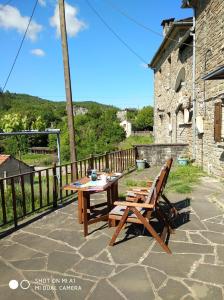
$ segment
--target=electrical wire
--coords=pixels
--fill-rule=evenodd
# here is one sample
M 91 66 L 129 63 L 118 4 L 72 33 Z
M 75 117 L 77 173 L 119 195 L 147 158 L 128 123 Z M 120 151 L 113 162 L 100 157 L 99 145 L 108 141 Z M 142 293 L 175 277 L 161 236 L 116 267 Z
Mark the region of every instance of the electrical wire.
M 140 27 L 145 29 L 145 30 L 149 31 L 154 34 L 164 38 L 163 34 L 162 34 L 147 26 L 138 21 L 121 9 L 116 5 L 109 0 L 106 1 L 108 5 L 109 6 L 116 11 L 134 23 Z M 173 41 L 178 42 L 180 41 L 169 37 L 166 37 L 167 39 Z M 185 45 L 193 48 L 194 46 L 190 44 L 186 43 L 182 43 L 182 45 Z
M 5 82 L 3 86 L 2 92 L 4 92 L 5 89 L 11 75 L 17 60 L 21 50 L 27 33 L 33 17 L 35 11 L 38 3 L 38 0 L 35 0 L 35 1 L 30 18 L 25 31 L 19 47 L 17 53 L 15 57 L 11 68 Z
M 101 21 L 107 28 L 122 44 L 143 63 L 148 65 L 148 62 L 140 55 L 130 46 L 129 46 L 127 42 L 122 39 L 113 29 L 105 20 L 92 4 L 90 4 L 89 0 L 86 0 L 86 2 L 89 7 L 94 13 Z

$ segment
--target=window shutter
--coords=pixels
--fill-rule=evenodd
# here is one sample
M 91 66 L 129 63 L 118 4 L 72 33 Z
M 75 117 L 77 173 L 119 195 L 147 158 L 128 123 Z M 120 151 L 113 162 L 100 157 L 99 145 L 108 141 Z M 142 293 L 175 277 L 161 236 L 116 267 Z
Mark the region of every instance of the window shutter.
M 222 116 L 222 103 L 220 102 L 216 103 L 215 102 L 214 117 L 214 138 L 215 142 L 221 142 L 221 132 Z

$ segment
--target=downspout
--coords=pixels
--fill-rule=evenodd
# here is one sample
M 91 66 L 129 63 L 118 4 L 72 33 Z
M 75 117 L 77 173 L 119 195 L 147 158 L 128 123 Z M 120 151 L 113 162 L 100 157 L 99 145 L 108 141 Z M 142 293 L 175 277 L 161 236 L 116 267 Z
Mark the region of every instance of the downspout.
M 154 118 L 153 127 L 153 132 L 154 142 L 155 144 L 156 134 L 156 125 L 155 127 L 157 114 L 156 104 L 155 89 L 155 68 L 153 68 L 154 84 L 154 107 L 153 120 Z
M 196 10 L 193 6 L 193 25 L 191 34 L 193 38 L 193 52 L 192 71 L 192 93 L 193 111 L 192 130 L 193 131 L 192 134 L 193 141 L 192 146 L 192 157 L 194 161 L 196 158 L 196 102 L 195 83 L 195 79 L 196 61 L 196 37 L 195 33 L 196 17 Z

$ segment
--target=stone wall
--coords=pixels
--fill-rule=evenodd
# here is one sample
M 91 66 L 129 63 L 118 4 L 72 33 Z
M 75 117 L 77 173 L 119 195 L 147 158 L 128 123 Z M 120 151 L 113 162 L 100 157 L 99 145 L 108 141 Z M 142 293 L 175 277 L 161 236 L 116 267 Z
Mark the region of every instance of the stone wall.
M 135 145 L 137 148 L 138 157 L 144 159 L 146 159 L 150 166 L 161 165 L 169 158 L 172 157 L 174 160 L 181 156 L 187 156 L 189 152 L 189 148 L 188 144 L 153 144 L 149 145 Z
M 153 136 L 153 131 L 146 130 L 144 131 L 132 131 L 131 134 L 133 136 L 149 136 L 147 137 Z
M 214 106 L 216 102 L 221 102 L 221 98 L 224 93 L 224 80 L 218 80 L 204 81 L 201 77 L 216 69 L 224 64 L 224 0 L 199 0 L 196 10 L 196 69 L 196 98 L 197 116 L 202 116 L 204 123 L 204 134 L 196 136 L 196 161 L 205 171 L 218 176 L 224 176 L 224 141 L 217 143 L 214 139 Z M 221 117 L 224 118 L 224 110 Z
M 178 110 L 178 105 L 186 100 L 188 101 L 188 108 L 190 111 L 190 104 L 192 96 L 192 47 L 188 46 L 184 47 L 180 50 L 177 46 L 177 42 L 185 35 L 188 29 L 177 31 L 176 35 L 172 36 L 173 41 L 169 41 L 169 46 L 164 51 L 158 60 L 156 68 L 154 71 L 154 126 L 155 143 L 191 143 L 192 139 L 192 126 L 190 120 L 189 120 L 188 124 L 184 124 L 184 107 L 182 106 Z M 178 91 L 175 91 L 175 87 L 177 76 L 183 67 L 185 70 L 185 81 Z
M 196 27 L 195 31 L 196 35 L 196 79 L 195 86 L 196 116 L 203 119 L 204 132 L 200 135 L 196 130 L 196 151 L 195 160 L 196 164 L 202 167 L 208 173 L 223 177 L 224 175 L 224 100 L 222 100 L 224 93 L 224 80 L 215 80 L 205 81 L 201 78 L 224 64 L 224 0 L 195 0 L 196 6 Z M 169 46 L 163 51 L 154 71 L 154 96 L 155 116 L 154 120 L 155 128 L 155 143 L 188 143 L 191 154 L 193 147 L 193 132 L 191 122 L 184 124 L 183 119 L 183 110 L 175 111 L 179 100 L 185 98 L 192 98 L 192 47 L 186 47 L 183 52 L 181 57 L 175 41 L 170 41 Z M 222 142 L 215 142 L 214 137 L 214 107 L 216 102 L 223 102 L 222 119 Z M 185 85 L 178 91 L 174 91 L 174 84 L 176 76 L 181 67 L 185 68 L 186 73 Z M 179 31 L 174 38 L 176 40 L 182 36 L 183 32 Z M 167 128 L 172 126 L 172 132 Z

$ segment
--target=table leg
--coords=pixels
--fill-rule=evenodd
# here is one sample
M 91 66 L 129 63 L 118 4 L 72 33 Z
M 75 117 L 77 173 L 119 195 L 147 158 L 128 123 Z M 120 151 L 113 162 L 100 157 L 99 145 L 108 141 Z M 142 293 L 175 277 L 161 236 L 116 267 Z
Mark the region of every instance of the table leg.
M 78 218 L 79 224 L 82 224 L 83 222 L 83 218 L 82 216 L 83 212 L 83 208 L 82 204 L 83 200 L 83 193 L 82 191 L 78 191 Z
M 107 189 L 107 203 L 108 211 L 109 213 L 112 208 L 112 188 L 108 188 L 110 189 Z
M 84 236 L 87 236 L 88 234 L 88 219 L 87 208 L 88 204 L 89 194 L 85 192 L 83 192 L 82 202 L 83 212 L 83 218 L 84 232 Z
M 114 203 L 114 202 L 118 200 L 118 184 L 116 181 L 111 187 L 112 192 L 111 195 L 112 193 L 111 197 L 112 207 Z
M 111 189 L 111 207 L 113 208 L 114 206 L 114 202 L 118 200 L 118 182 L 116 182 L 112 184 Z M 113 219 L 111 220 L 109 220 L 109 226 L 114 227 L 116 227 L 117 221 Z

